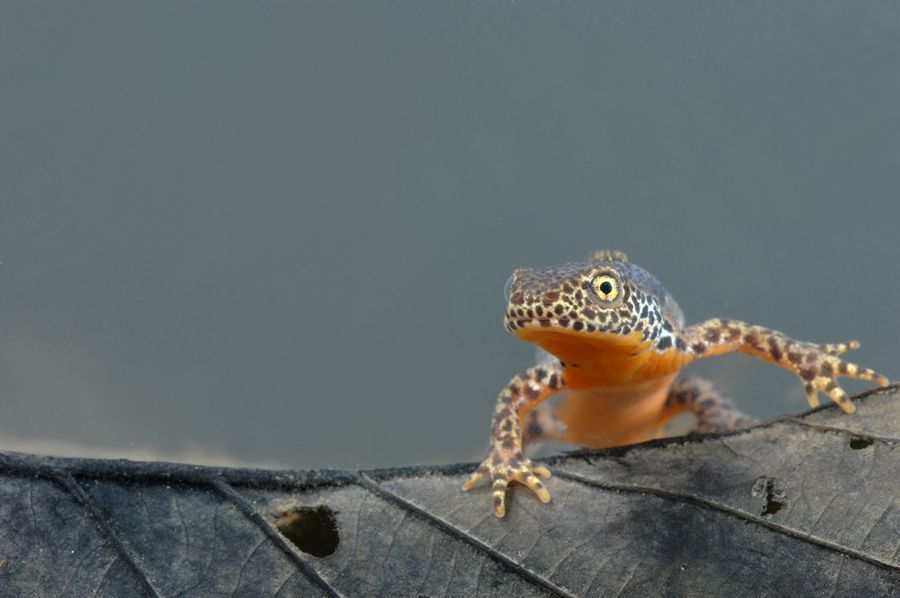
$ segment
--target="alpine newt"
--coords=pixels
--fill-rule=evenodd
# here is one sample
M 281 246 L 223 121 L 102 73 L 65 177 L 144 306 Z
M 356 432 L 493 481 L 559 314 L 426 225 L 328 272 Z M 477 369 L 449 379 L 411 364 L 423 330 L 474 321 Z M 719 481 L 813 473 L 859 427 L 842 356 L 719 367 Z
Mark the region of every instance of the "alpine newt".
M 504 516 L 507 486 L 514 481 L 529 487 L 543 503 L 551 496 L 539 477 L 549 478 L 549 470 L 523 456 L 523 445 L 538 439 L 555 439 L 598 448 L 632 443 L 656 437 L 662 425 L 679 412 L 690 411 L 697 417 L 696 432 L 731 431 L 753 423 L 731 401 L 717 393 L 710 383 L 694 377 L 677 379 L 680 370 L 694 360 L 739 350 L 797 373 L 812 406 L 818 405 L 817 392 L 823 392 L 849 414 L 856 409 L 835 379 L 841 375 L 887 385 L 888 379 L 874 371 L 840 359 L 841 354 L 860 345 L 856 341 L 823 345 L 797 341 L 775 330 L 721 317 L 685 327 L 681 309 L 656 278 L 631 262 L 620 251 L 597 251 L 586 261 L 539 269 L 516 269 L 507 285 L 506 328 L 518 337 L 537 344 L 554 358 L 514 377 L 500 393 L 492 419 L 489 456 L 463 484 L 466 491 L 483 478 L 492 480 L 493 509 L 498 517 Z M 554 408 L 547 404 L 534 408 L 548 397 L 563 390 L 565 394 Z

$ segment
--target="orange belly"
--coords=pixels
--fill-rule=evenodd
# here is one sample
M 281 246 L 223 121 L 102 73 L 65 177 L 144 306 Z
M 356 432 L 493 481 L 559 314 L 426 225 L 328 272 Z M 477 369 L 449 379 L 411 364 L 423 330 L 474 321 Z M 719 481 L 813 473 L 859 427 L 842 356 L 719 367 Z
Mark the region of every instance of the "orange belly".
M 643 441 L 655 437 L 659 428 L 669 390 L 676 374 L 671 374 L 664 377 L 621 385 L 567 391 L 560 399 L 555 411 L 556 416 L 566 425 L 562 440 L 588 447 L 601 448 Z
M 600 448 L 642 441 L 656 436 L 665 414 L 665 404 L 671 385 L 680 369 L 691 360 L 690 355 L 672 348 L 661 352 L 642 339 L 640 331 L 625 335 L 611 334 L 587 334 L 558 329 L 526 328 L 515 332 L 519 337 L 538 344 L 566 364 L 563 376 L 567 390 L 558 403 L 556 415 L 567 427 L 561 439 L 584 446 Z

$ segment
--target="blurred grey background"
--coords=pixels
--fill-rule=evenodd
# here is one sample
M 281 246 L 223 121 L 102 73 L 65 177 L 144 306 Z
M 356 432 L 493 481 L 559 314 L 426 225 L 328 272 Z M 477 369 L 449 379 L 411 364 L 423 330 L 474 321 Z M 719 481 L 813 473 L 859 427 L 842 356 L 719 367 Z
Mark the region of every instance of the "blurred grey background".
M 503 285 L 513 268 L 579 259 L 597 248 L 618 248 L 659 277 L 680 302 L 690 322 L 721 315 L 774 327 L 805 341 L 863 341 L 853 360 L 900 378 L 898 191 L 900 187 L 900 6 L 892 1 L 652 2 L 8 2 L 0 11 L 0 448 L 303 467 L 367 467 L 480 459 L 497 390 L 533 360 L 533 348 L 505 333 L 501 323 Z M 805 410 L 805 397 L 794 375 L 738 354 L 691 366 L 714 380 L 750 413 L 762 417 Z

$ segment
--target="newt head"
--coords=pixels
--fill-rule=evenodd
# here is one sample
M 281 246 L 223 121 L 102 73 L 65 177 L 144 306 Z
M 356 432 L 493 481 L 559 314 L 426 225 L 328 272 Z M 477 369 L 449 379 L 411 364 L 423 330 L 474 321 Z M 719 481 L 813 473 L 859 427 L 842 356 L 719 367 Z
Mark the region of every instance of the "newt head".
M 585 262 L 573 262 L 546 268 L 522 268 L 515 270 L 507 284 L 505 322 L 506 328 L 521 339 L 536 343 L 567 365 L 576 368 L 589 366 L 591 371 L 604 377 L 619 378 L 613 372 L 628 376 L 645 363 L 654 353 L 661 354 L 681 349 L 677 334 L 684 324 L 681 310 L 659 281 L 649 272 L 629 262 L 623 253 L 614 251 L 598 251 Z

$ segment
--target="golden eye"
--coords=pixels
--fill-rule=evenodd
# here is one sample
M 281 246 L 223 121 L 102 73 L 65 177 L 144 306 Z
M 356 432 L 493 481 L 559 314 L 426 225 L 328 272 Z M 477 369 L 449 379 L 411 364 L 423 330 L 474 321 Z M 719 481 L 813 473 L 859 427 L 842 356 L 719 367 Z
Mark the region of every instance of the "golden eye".
M 619 294 L 618 280 L 609 274 L 600 274 L 594 278 L 591 284 L 594 291 L 601 300 L 610 302 L 614 301 Z

